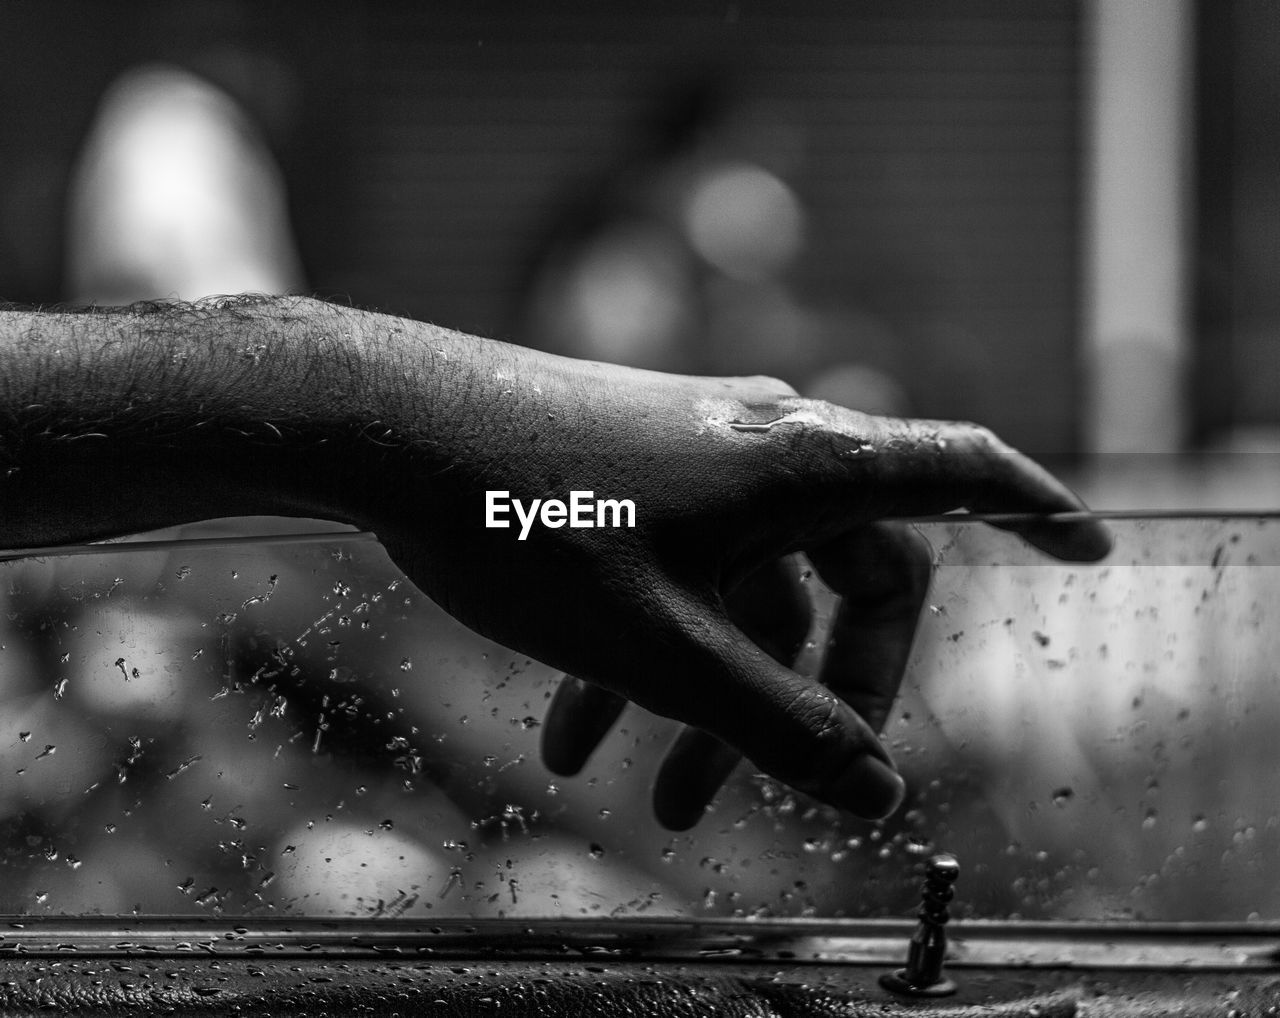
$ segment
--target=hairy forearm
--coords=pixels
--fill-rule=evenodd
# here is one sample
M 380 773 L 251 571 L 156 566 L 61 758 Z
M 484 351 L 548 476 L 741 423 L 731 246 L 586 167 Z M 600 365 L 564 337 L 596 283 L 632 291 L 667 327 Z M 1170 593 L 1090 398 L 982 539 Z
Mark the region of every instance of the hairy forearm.
M 6 545 L 37 545 L 100 537 L 217 516 L 260 514 L 320 516 L 368 526 L 369 508 L 359 497 L 382 459 L 400 458 L 410 442 L 417 457 L 430 456 L 434 418 L 445 416 L 464 383 L 453 366 L 475 354 L 479 341 L 418 323 L 296 297 L 237 299 L 193 305 L 151 304 L 104 310 L 0 310 L 0 520 Z

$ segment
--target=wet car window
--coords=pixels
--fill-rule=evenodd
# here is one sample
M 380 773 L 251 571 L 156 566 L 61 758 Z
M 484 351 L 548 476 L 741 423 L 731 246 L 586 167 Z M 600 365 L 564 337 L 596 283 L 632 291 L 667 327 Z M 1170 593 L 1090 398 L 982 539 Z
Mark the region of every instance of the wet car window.
M 245 537 L 213 527 L 169 544 L 131 543 L 0 563 L 4 600 L 0 660 L 7 707 L 0 735 L 0 838 L 6 867 L 0 909 L 14 914 L 203 914 L 214 916 L 844 917 L 909 916 L 917 905 L 923 860 L 939 850 L 957 854 L 964 867 L 953 912 L 961 918 L 1239 920 L 1277 917 L 1274 862 L 1280 826 L 1269 785 L 1277 763 L 1275 675 L 1280 524 L 1263 518 L 1113 520 L 1118 547 L 1106 561 L 1088 566 L 1050 562 L 1007 533 L 974 523 L 921 524 L 938 562 L 902 694 L 884 736 L 910 788 L 904 806 L 883 823 L 862 822 L 801 796 L 743 764 L 696 828 L 674 835 L 652 819 L 648 789 L 676 726 L 632 706 L 577 778 L 554 777 L 539 760 L 540 725 L 560 675 L 464 630 L 405 581 L 370 534 Z

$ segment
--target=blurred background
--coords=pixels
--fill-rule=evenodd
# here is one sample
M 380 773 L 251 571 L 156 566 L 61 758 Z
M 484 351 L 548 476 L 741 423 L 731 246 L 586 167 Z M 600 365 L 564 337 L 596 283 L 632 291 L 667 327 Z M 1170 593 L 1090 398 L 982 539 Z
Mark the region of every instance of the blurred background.
M 1118 507 L 1272 506 L 1280 499 L 1280 290 L 1280 9 L 1266 0 L 974 0 L 961 4 L 912 0 L 586 3 L 14 2 L 0 9 L 0 300 L 107 303 L 252 291 L 313 293 L 557 352 L 679 371 L 781 375 L 806 393 L 876 412 L 978 420 L 1067 475 L 1095 505 Z M 671 730 L 643 718 L 564 789 L 536 765 L 536 722 L 556 679 L 431 615 L 382 617 L 349 662 L 335 648 L 395 581 L 385 561 L 286 599 L 344 553 L 298 562 L 270 548 L 195 568 L 195 595 L 190 555 L 7 567 L 8 759 L 21 779 L 3 805 L 5 910 L 555 913 L 909 914 L 920 860 L 947 830 L 989 861 L 972 915 L 1240 918 L 1280 908 L 1245 880 L 1170 903 L 1154 878 L 1173 865 L 1187 886 L 1233 849 L 1244 872 L 1268 874 L 1280 821 L 1222 793 L 1232 769 L 1199 742 L 1200 799 L 1176 792 L 1177 831 L 1148 822 L 1167 739 L 1096 725 L 1089 691 L 1123 689 L 1123 711 L 1164 659 L 1165 631 L 1042 655 L 1069 635 L 1070 573 L 1058 570 L 971 606 L 964 590 L 940 593 L 928 629 L 953 657 L 920 663 L 894 751 L 906 754 L 913 799 L 895 824 L 856 826 L 743 773 L 709 829 L 673 838 L 648 821 L 643 784 Z M 997 774 L 1064 712 L 1061 668 L 1078 678 L 1078 728 L 1112 735 L 1072 743 L 1023 775 L 1052 822 L 1027 821 L 1028 790 Z M 1102 595 L 1138 615 L 1223 584 L 1166 575 L 1160 594 Z M 1177 659 L 1179 700 L 1149 699 L 1167 713 L 1205 705 L 1194 645 Z M 1267 652 L 1249 653 L 1244 684 L 1239 709 L 1270 680 Z M 977 670 L 996 684 L 959 704 L 944 676 Z M 1200 536 L 1192 560 L 1219 568 L 1229 536 Z M 1238 580 L 1250 634 L 1263 629 L 1255 586 Z M 1004 626 L 1009 597 L 1035 608 L 1019 629 Z M 1065 811 L 1088 800 L 1095 814 L 1084 829 Z M 282 615 L 256 621 L 263 591 Z M 969 653 L 975 628 L 997 634 Z M 1107 686 L 1118 668 L 1137 685 Z M 950 759 L 945 787 L 929 775 Z
M 585 2 L 518 3 L 54 3 L 5 3 L 0 18 L 0 296 L 17 302 L 104 297 L 77 273 L 72 199 L 77 161 L 121 76 L 155 62 L 193 74 L 238 106 L 243 129 L 277 169 L 296 251 L 287 280 L 299 288 L 512 341 L 580 348 L 589 324 L 601 355 L 715 371 L 774 371 L 811 390 L 923 415 L 980 419 L 1022 449 L 1054 456 L 1267 444 L 1278 415 L 1277 273 L 1280 13 L 1266 0 L 1076 2 L 803 0 L 785 7 L 759 2 L 641 2 L 620 11 Z

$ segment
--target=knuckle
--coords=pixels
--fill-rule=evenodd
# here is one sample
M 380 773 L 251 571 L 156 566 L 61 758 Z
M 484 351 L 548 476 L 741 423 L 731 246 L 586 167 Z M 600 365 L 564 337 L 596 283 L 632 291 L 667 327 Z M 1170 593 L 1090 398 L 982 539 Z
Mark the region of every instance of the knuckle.
M 994 454 L 1007 453 L 1013 451 L 995 432 L 985 425 L 971 422 L 967 422 L 964 426 L 969 432 L 970 438 L 977 450 L 984 453 Z
M 748 377 L 746 381 L 755 386 L 776 394 L 780 396 L 797 396 L 797 390 L 786 381 L 774 376 L 762 374 Z
M 841 736 L 845 732 L 840 701 L 834 695 L 819 687 L 814 687 L 803 699 L 799 707 L 802 719 L 821 745 L 827 744 Z

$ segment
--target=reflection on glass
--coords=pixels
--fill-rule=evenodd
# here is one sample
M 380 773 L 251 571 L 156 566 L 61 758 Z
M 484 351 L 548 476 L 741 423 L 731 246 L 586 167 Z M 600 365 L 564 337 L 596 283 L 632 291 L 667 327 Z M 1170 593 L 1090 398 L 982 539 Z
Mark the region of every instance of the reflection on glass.
M 0 836 L 6 869 L 0 908 L 12 913 L 419 916 L 908 916 L 917 905 L 920 865 L 933 851 L 953 851 L 965 865 L 954 911 L 962 917 L 1218 920 L 1280 917 L 1275 871 L 1280 825 L 1269 785 L 1280 760 L 1275 672 L 1280 655 L 1280 521 L 1258 519 L 1116 521 L 1117 551 L 1091 567 L 1046 561 L 1010 535 L 978 524 L 925 525 L 939 562 L 900 702 L 885 735 L 911 789 L 902 811 L 882 824 L 863 823 L 811 802 L 744 766 L 697 828 L 675 836 L 651 819 L 648 785 L 675 726 L 632 707 L 579 778 L 554 778 L 538 761 L 539 722 L 559 675 L 469 634 L 404 581 L 369 534 L 124 546 L 3 563 L 0 671 L 7 707 L 0 729 Z

